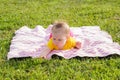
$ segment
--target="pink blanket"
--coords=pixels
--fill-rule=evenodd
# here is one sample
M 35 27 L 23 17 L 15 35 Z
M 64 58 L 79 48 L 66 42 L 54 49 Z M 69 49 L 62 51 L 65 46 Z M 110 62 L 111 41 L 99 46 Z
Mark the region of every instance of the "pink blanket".
M 50 53 L 48 54 L 46 58 L 49 59 L 51 59 L 51 56 L 55 54 L 56 55 L 61 56 L 67 59 L 69 59 L 73 57 L 79 56 L 80 57 L 102 57 L 107 56 L 112 54 L 116 54 L 120 55 L 120 45 L 117 43 L 113 42 L 111 37 L 107 32 L 100 30 L 99 26 L 84 26 L 80 27 L 70 27 L 72 32 L 73 32 L 73 37 L 80 41 L 81 41 L 82 45 L 81 49 L 77 49 L 63 50 L 54 50 Z M 48 40 L 50 35 L 51 27 L 53 25 L 51 25 L 46 29 L 45 29 L 41 26 L 37 25 L 34 29 L 31 29 L 26 26 L 21 27 L 20 29 L 15 32 L 15 36 L 13 38 L 11 42 L 10 49 L 7 56 L 8 60 L 12 58 L 28 57 L 37 58 L 40 56 L 40 52 L 44 47 Z

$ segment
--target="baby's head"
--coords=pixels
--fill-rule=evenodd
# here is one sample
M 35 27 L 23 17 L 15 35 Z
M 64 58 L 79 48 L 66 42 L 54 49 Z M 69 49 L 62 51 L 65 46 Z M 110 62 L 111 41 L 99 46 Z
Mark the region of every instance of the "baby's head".
M 70 32 L 70 29 L 68 24 L 64 22 L 55 22 L 53 25 L 52 30 L 52 34 L 61 34 L 67 36 L 69 36 Z
M 52 29 L 52 33 L 53 43 L 60 48 L 62 48 L 65 44 L 67 39 L 70 35 L 70 29 L 68 24 L 64 22 L 55 22 L 53 25 Z

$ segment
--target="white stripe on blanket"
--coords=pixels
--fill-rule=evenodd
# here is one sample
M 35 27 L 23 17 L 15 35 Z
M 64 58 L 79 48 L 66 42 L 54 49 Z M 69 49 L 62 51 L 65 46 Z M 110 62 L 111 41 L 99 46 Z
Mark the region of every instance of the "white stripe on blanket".
M 49 59 L 51 59 L 51 56 L 55 54 L 56 55 L 61 56 L 67 59 L 69 59 L 73 57 L 79 56 L 80 57 L 102 57 L 107 56 L 112 54 L 116 54 L 120 55 L 120 45 L 117 43 L 113 42 L 111 37 L 107 32 L 100 30 L 99 26 L 83 26 L 81 27 L 70 27 L 72 32 L 73 32 L 73 37 L 82 42 L 82 48 L 78 50 L 79 49 L 62 50 L 54 50 L 50 53 L 48 54 L 46 58 Z M 43 49 L 49 38 L 50 33 L 51 29 L 51 25 L 46 29 L 45 29 L 41 26 L 37 25 L 34 29 L 31 29 L 26 26 L 21 27 L 20 29 L 15 32 L 15 36 L 13 38 L 11 42 L 10 49 L 7 56 L 8 60 L 12 58 L 28 57 L 37 58 L 40 56 L 40 51 Z

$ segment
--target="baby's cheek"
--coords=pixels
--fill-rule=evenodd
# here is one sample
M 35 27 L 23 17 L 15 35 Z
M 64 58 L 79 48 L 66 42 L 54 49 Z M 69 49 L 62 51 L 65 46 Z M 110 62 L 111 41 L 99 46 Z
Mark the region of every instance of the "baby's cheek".
M 66 41 L 65 41 L 60 44 L 64 45 L 66 44 Z

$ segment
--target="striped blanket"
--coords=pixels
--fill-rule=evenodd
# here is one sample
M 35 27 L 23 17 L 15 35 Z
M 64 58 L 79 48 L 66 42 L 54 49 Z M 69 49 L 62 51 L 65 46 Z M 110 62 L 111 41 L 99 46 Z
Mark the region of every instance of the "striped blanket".
M 114 42 L 113 41 L 111 36 L 106 32 L 101 30 L 99 26 L 83 26 L 81 27 L 70 27 L 70 28 L 73 33 L 73 37 L 78 40 L 82 43 L 82 45 L 81 49 L 77 49 L 63 50 L 54 50 L 50 53 L 47 55 L 46 59 L 51 59 L 52 55 L 56 55 L 66 58 L 64 59 L 69 59 L 77 56 L 82 57 L 104 57 L 112 54 L 116 54 L 120 55 L 120 45 L 118 43 Z M 8 53 L 7 58 L 8 60 L 12 58 L 30 57 L 35 58 L 39 58 L 40 54 L 40 52 L 45 46 L 45 45 L 49 39 L 50 33 L 51 33 L 51 29 L 52 25 L 51 25 L 47 28 L 46 29 L 39 25 L 32 29 L 26 26 L 24 26 L 19 29 L 15 32 L 15 35 L 11 41 L 10 49 Z

